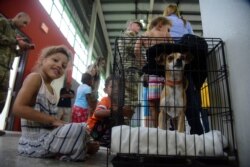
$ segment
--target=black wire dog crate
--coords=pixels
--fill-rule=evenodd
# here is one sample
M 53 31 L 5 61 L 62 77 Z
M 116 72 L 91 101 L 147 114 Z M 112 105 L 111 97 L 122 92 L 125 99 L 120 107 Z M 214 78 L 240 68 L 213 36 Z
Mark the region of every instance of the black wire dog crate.
M 111 160 L 114 167 L 133 166 L 221 166 L 238 166 L 237 154 L 234 133 L 232 111 L 230 101 L 230 95 L 228 81 L 228 73 L 225 58 L 225 54 L 222 40 L 218 38 L 201 38 L 190 34 L 178 39 L 148 38 L 143 37 L 139 38 L 131 38 L 121 37 L 116 39 L 112 73 L 119 78 L 118 89 L 113 89 L 113 98 L 112 103 L 118 106 L 118 110 L 113 112 L 113 116 L 116 121 L 116 126 L 112 127 L 111 146 L 110 151 L 116 156 Z M 166 59 L 170 62 L 172 53 L 180 55 L 182 61 L 187 55 L 191 56 L 188 63 L 185 66 L 184 70 L 167 68 Z M 167 84 L 169 81 L 167 73 L 174 75 L 172 78 L 177 78 L 177 71 L 183 74 L 179 90 L 172 85 Z M 185 112 L 184 127 L 184 131 L 177 130 L 177 112 Z M 159 119 L 159 112 L 169 113 L 165 111 L 173 111 L 176 115 L 169 116 Z M 134 112 L 133 117 L 123 116 L 126 107 Z M 166 95 L 162 92 L 168 85 L 172 91 L 167 91 Z M 159 127 L 164 119 L 165 128 Z M 169 97 L 165 102 L 161 102 L 166 96 Z M 182 88 L 184 93 L 178 93 Z M 173 81 L 175 85 L 180 81 Z M 182 65 L 183 61 L 178 63 Z

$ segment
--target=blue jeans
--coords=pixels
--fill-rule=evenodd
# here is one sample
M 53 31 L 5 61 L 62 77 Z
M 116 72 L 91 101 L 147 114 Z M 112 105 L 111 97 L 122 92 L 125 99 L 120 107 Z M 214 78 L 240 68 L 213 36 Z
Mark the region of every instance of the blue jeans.
M 150 109 L 149 111 L 148 97 L 148 87 L 143 87 L 143 104 L 144 112 L 144 116 L 151 116 Z

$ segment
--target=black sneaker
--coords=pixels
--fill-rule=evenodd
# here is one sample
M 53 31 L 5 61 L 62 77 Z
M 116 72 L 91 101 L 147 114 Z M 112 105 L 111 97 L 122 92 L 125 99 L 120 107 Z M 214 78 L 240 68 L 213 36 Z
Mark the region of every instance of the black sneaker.
M 0 130 L 0 136 L 1 136 L 5 135 L 5 131 Z

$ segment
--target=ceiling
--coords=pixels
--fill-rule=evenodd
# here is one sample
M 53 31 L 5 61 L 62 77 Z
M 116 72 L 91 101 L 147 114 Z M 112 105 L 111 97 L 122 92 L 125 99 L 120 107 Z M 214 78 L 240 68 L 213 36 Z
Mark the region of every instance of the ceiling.
M 114 45 L 115 38 L 121 35 L 122 31 L 126 28 L 126 25 L 129 20 L 137 19 L 142 20 L 147 24 L 149 19 L 157 16 L 162 15 L 164 8 L 169 4 L 177 4 L 183 17 L 191 22 L 194 32 L 197 35 L 202 36 L 202 26 L 200 13 L 199 0 L 76 0 L 72 1 L 70 0 L 66 0 L 73 14 L 76 19 L 78 24 L 85 37 L 89 38 L 89 34 L 92 29 L 90 29 L 91 25 L 91 21 L 92 11 L 93 7 L 96 7 L 98 13 L 96 21 L 96 26 L 94 47 L 95 47 L 97 55 L 101 54 L 105 56 L 111 51 Z M 142 32 L 146 31 L 146 24 L 145 26 Z

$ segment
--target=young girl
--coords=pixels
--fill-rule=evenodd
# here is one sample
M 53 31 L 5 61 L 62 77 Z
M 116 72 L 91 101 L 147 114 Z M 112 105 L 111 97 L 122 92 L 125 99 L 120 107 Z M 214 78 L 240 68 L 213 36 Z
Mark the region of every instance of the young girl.
M 13 105 L 13 113 L 17 116 L 21 117 L 21 123 L 22 133 L 18 147 L 18 152 L 20 155 L 32 157 L 56 157 L 62 160 L 75 161 L 84 160 L 87 153 L 95 153 L 99 147 L 98 143 L 90 143 L 86 124 L 82 123 L 73 123 L 67 124 L 57 118 L 56 107 L 57 100 L 55 92 L 51 85 L 52 81 L 59 78 L 64 74 L 71 56 L 68 50 L 65 46 L 52 46 L 42 50 L 42 52 L 38 61 L 36 71 L 30 74 L 26 77 Z
M 141 38 L 137 40 L 134 51 L 138 61 L 144 64 L 147 64 L 143 67 L 142 71 L 144 72 L 144 78 L 148 84 L 148 89 L 146 88 L 143 90 L 148 92 L 146 93 L 146 98 L 149 102 L 150 114 L 148 110 L 145 111 L 145 126 L 149 126 L 158 127 L 158 108 L 160 100 L 160 94 L 164 80 L 164 66 L 159 66 L 156 62 L 154 57 L 149 55 L 147 55 L 147 62 L 144 58 L 142 54 L 142 48 L 148 49 L 150 47 L 156 44 L 163 43 L 172 43 L 172 40 L 169 33 L 169 30 L 172 24 L 171 21 L 166 18 L 162 16 L 158 16 L 152 20 L 149 26 L 149 30 L 145 32 Z
M 92 76 L 88 73 L 84 73 L 82 76 L 82 84 L 78 87 L 75 101 L 72 112 L 72 122 L 87 122 L 88 117 L 91 115 L 92 115 L 93 109 L 93 104 L 91 100 L 91 95 L 92 89 L 91 87 L 93 83 Z

